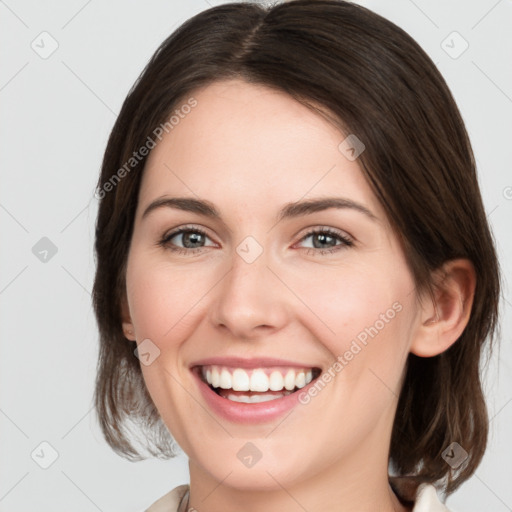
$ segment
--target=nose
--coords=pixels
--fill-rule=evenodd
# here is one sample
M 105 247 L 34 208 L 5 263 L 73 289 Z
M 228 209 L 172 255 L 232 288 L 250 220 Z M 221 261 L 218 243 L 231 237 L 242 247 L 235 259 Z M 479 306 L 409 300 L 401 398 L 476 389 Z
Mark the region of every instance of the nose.
M 234 250 L 232 260 L 232 267 L 217 286 L 217 292 L 214 296 L 210 310 L 211 320 L 217 329 L 222 329 L 229 338 L 240 340 L 254 339 L 260 336 L 266 336 L 283 328 L 287 321 L 289 313 L 289 292 L 276 275 L 265 251 L 254 261 L 249 263 Z

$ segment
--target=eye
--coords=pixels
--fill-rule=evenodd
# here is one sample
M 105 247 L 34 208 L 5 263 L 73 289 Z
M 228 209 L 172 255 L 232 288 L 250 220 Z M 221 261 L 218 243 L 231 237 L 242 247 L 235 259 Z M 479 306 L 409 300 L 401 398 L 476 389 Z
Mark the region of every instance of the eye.
M 309 238 L 313 239 L 313 248 L 307 248 L 307 254 L 319 254 L 333 253 L 343 249 L 354 245 L 354 242 L 345 235 L 337 231 L 330 228 L 321 228 L 319 229 L 311 230 L 300 240 L 303 241 Z M 341 243 L 335 243 L 339 241 Z
M 185 226 L 166 234 L 157 244 L 176 253 L 187 255 L 196 254 L 202 252 L 205 247 L 205 240 L 209 238 L 206 232 L 199 227 L 191 226 Z M 307 254 L 321 254 L 332 253 L 354 245 L 353 241 L 345 235 L 337 231 L 330 228 L 321 228 L 312 230 L 302 237 L 301 241 L 311 238 L 313 241 L 313 248 L 307 248 Z M 181 241 L 182 246 L 177 245 L 177 241 Z M 177 240 L 172 242 L 173 238 Z
M 159 245 L 177 253 L 190 255 L 191 253 L 195 254 L 202 251 L 205 246 L 203 244 L 208 237 L 205 231 L 197 227 L 187 226 L 173 231 L 171 233 L 167 234 L 159 241 Z M 174 239 L 179 240 L 184 245 L 181 247 L 176 245 L 176 243 L 171 241 Z

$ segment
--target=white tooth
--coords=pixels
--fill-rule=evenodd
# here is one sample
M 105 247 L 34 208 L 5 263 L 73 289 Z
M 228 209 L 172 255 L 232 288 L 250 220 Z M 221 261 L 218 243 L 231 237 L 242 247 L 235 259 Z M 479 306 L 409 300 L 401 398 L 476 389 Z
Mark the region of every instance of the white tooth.
M 284 385 L 287 390 L 293 390 L 295 387 L 295 372 L 293 369 L 289 369 L 284 379 Z
M 269 387 L 269 380 L 267 376 L 263 370 L 258 369 L 253 371 L 251 376 L 250 383 L 250 390 L 253 391 L 264 392 L 268 391 Z
M 220 381 L 220 377 L 219 373 L 218 368 L 214 366 L 211 371 L 211 385 L 216 388 L 220 387 L 219 386 Z
M 230 372 L 227 369 L 223 368 L 220 375 L 220 379 L 219 386 L 223 389 L 230 389 L 232 386 L 232 380 Z
M 250 388 L 250 380 L 248 375 L 246 371 L 242 369 L 234 369 L 232 376 L 232 389 L 236 391 L 248 391 Z
M 232 400 L 233 401 L 245 403 L 250 403 L 250 397 L 247 395 L 228 395 L 228 399 Z
M 306 384 L 305 379 L 305 375 L 304 371 L 301 371 L 297 373 L 295 381 L 295 384 L 299 389 L 305 386 Z
M 311 382 L 313 378 L 313 370 L 297 370 L 289 369 L 284 377 L 280 371 L 273 371 L 268 377 L 264 369 L 253 369 L 251 377 L 245 369 L 238 368 L 234 369 L 232 374 L 228 369 L 214 365 L 207 368 L 202 367 L 202 373 L 203 377 L 212 387 L 226 389 L 232 389 L 236 391 L 252 391 L 261 392 L 286 390 L 293 391 L 296 387 L 300 389 Z
M 247 403 L 257 403 L 274 400 L 282 397 L 284 395 L 255 395 L 251 396 L 245 395 L 240 395 L 228 394 L 227 397 L 231 401 Z
M 273 391 L 279 391 L 283 389 L 284 385 L 284 380 L 282 375 L 281 372 L 277 371 L 273 371 L 270 376 L 269 383 L 269 389 Z
M 254 395 L 250 397 L 249 398 L 249 403 L 257 403 L 269 401 L 277 399 L 282 397 L 282 395 L 274 396 L 276 395 Z

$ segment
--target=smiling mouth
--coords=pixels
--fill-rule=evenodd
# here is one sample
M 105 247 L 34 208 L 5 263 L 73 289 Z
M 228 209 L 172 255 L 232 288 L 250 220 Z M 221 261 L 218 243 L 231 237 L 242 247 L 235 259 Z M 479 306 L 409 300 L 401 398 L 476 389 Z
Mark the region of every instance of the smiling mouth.
M 211 390 L 221 397 L 234 402 L 253 403 L 259 403 L 278 399 L 296 392 L 316 379 L 321 373 L 321 369 L 316 367 L 312 368 L 302 368 L 280 367 L 245 369 L 216 365 L 194 367 L 194 369 L 202 381 L 209 386 Z

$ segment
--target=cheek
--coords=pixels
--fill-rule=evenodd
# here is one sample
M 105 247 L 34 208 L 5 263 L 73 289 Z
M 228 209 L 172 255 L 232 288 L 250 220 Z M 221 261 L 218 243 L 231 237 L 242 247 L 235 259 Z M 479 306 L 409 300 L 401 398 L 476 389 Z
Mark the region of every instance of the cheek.
M 355 393 L 371 388 L 373 392 L 379 387 L 386 393 L 386 388 L 396 390 L 406 360 L 414 315 L 413 291 L 414 285 L 411 277 L 405 266 L 401 271 L 390 265 L 388 269 L 377 265 L 369 265 L 364 268 L 324 268 L 315 274 L 315 279 L 305 276 L 294 281 L 294 289 L 308 307 L 307 327 L 330 353 L 332 374 L 342 377 L 334 379 L 351 385 L 343 388 Z
M 135 329 L 138 344 L 148 339 L 158 347 L 159 352 L 152 363 L 148 365 L 141 364 L 142 373 L 148 392 L 168 427 L 183 440 L 185 429 L 180 419 L 196 412 L 179 382 L 185 382 L 188 377 L 187 371 L 181 363 L 181 348 L 184 342 L 192 336 L 197 323 L 197 312 L 199 308 L 194 307 L 205 293 L 203 281 L 194 279 L 198 274 L 189 270 L 182 272 L 170 267 L 169 263 L 158 261 L 141 251 L 130 255 L 127 268 L 126 283 L 130 313 Z M 180 411 L 180 415 L 174 414 L 176 410 Z
M 293 284 L 293 289 L 308 309 L 312 324 L 323 324 L 327 329 L 322 330 L 322 339 L 329 340 L 329 344 L 341 344 L 356 337 L 375 324 L 380 331 L 394 320 L 412 285 L 406 273 L 396 277 L 387 270 L 368 265 L 362 268 L 340 266 L 336 267 L 318 268 L 313 277 L 310 271 L 288 276 L 287 281 Z
M 186 269 L 177 269 L 164 262 L 156 262 L 141 255 L 135 255 L 129 260 L 126 277 L 128 301 L 132 320 L 135 326 L 138 339 L 147 338 L 153 339 L 157 342 L 169 337 L 174 338 L 181 338 L 190 325 L 190 318 L 194 318 L 194 307 L 209 288 L 207 276 L 201 275 L 201 271 L 197 272 Z

